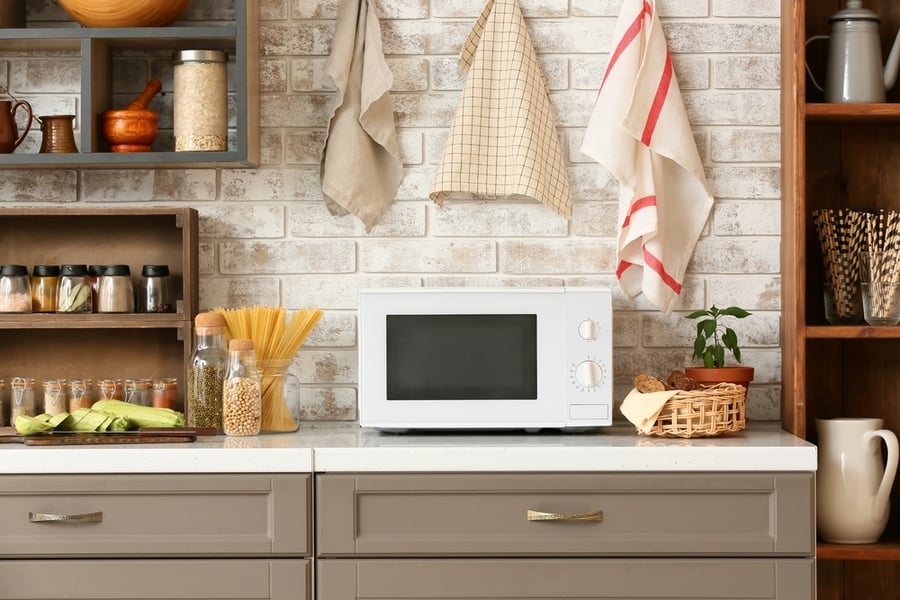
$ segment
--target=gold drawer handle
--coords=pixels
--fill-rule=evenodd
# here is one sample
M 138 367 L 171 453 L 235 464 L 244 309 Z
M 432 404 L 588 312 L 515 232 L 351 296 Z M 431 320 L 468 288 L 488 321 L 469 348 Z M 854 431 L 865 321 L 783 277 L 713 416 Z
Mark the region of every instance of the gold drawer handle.
M 78 514 L 38 513 L 34 512 L 29 512 L 29 521 L 33 523 L 48 522 L 102 522 L 103 518 L 103 514 L 102 511 L 96 512 Z
M 599 522 L 603 520 L 603 511 L 596 511 L 580 513 L 553 513 L 530 510 L 527 510 L 527 521 L 595 521 Z

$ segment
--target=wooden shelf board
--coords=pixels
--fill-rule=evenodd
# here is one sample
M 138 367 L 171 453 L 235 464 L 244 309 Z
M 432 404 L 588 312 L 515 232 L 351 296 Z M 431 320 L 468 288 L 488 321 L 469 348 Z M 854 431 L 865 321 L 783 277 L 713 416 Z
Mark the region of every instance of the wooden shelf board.
M 900 561 L 900 541 L 889 541 L 884 543 L 868 544 L 835 544 L 820 542 L 817 545 L 816 560 L 861 560 L 888 561 Z
M 122 314 L 100 313 L 67 314 L 57 313 L 5 313 L 0 315 L 0 329 L 57 329 L 61 327 L 70 329 L 143 328 L 160 329 L 184 327 L 186 323 L 190 322 L 191 317 L 183 314 L 173 313 L 136 313 Z
M 246 167 L 256 165 L 235 151 L 187 152 L 162 151 L 158 152 L 115 153 L 109 152 L 51 153 L 25 154 L 12 154 L 0 155 L 0 167 L 39 168 L 121 168 L 125 167 L 156 168 L 174 167 L 187 168 L 201 168 L 231 166 Z
M 806 119 L 812 121 L 878 121 L 895 120 L 900 121 L 900 103 L 857 104 L 853 103 L 808 103 L 805 107 Z
M 900 339 L 900 326 L 879 326 L 857 325 L 846 326 L 840 325 L 814 325 L 805 327 L 805 337 L 819 339 Z

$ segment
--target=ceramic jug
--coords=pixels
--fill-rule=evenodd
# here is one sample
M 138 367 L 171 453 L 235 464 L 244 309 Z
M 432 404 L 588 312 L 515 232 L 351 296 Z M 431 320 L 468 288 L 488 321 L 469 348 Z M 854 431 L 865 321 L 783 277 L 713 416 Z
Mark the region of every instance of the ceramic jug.
M 32 120 L 32 113 L 30 104 L 25 101 L 0 100 L 0 153 L 12 153 L 22 142 L 30 129 Z M 19 108 L 23 108 L 27 115 L 26 125 L 24 131 L 19 135 L 15 117 L 16 113 Z
M 827 542 L 852 544 L 877 542 L 887 524 L 890 505 L 889 498 L 898 465 L 898 440 L 894 433 L 883 428 L 883 419 L 871 418 L 841 418 L 837 419 L 816 419 L 818 437 L 817 508 L 817 529 L 820 537 Z M 882 440 L 888 450 L 886 464 L 882 457 Z
M 862 0 L 848 0 L 846 8 L 829 17 L 830 35 L 810 37 L 807 41 L 807 45 L 814 40 L 830 39 L 824 90 L 806 66 L 813 83 L 821 91 L 825 91 L 825 102 L 848 103 L 885 103 L 885 92 L 894 86 L 900 65 L 900 31 L 896 36 L 886 65 L 882 67 L 881 42 L 879 32 L 880 19 L 875 13 L 862 7 Z

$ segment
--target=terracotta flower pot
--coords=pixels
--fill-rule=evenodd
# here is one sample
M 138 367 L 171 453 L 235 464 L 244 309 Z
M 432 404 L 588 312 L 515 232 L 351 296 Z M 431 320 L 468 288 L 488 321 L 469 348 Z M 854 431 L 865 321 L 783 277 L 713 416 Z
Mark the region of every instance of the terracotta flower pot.
M 686 375 L 703 385 L 712 385 L 723 382 L 740 384 L 748 389 L 754 375 L 754 368 L 742 366 L 710 367 L 688 367 L 684 369 Z

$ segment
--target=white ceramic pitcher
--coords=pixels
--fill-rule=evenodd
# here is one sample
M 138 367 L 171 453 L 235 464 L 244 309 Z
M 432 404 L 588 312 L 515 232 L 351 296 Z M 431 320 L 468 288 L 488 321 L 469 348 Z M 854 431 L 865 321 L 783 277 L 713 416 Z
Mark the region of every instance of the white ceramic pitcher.
M 817 531 L 824 541 L 835 543 L 872 543 L 877 541 L 887 525 L 890 506 L 889 498 L 898 465 L 898 440 L 894 433 L 883 428 L 883 419 L 871 418 L 816 419 L 818 438 L 817 507 Z M 883 462 L 881 447 L 882 439 L 887 449 L 887 462 Z

